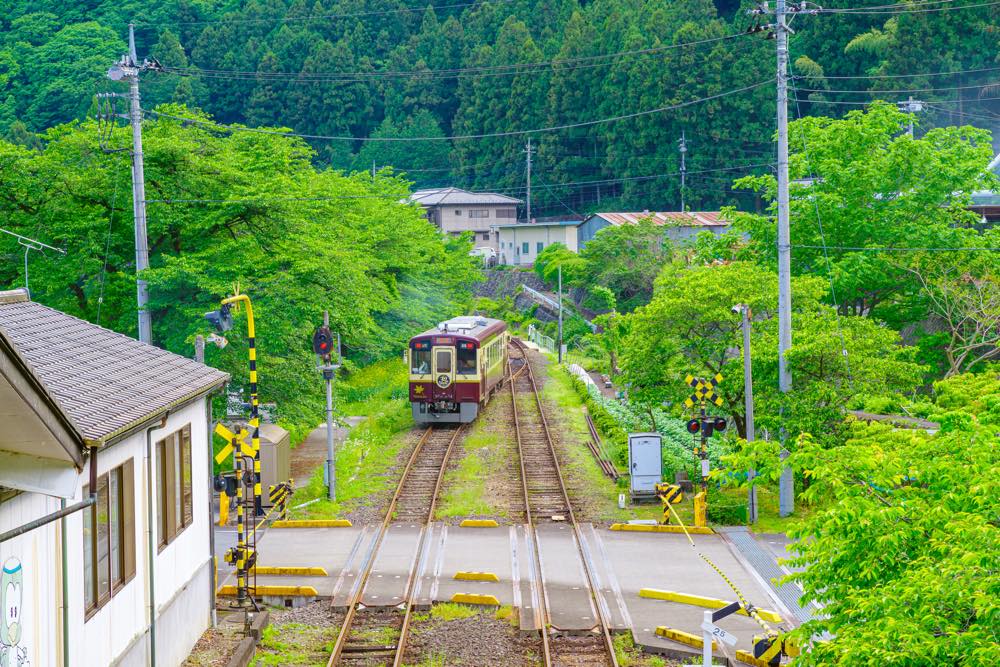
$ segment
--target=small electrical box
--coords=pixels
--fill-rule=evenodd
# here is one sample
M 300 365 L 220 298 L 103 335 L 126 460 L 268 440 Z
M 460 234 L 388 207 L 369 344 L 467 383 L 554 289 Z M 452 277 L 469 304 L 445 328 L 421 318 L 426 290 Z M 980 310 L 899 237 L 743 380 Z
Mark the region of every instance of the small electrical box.
M 630 477 L 630 495 L 633 500 L 656 500 L 656 485 L 662 482 L 662 451 L 661 446 L 662 436 L 658 433 L 633 433 L 628 436 L 629 469 Z

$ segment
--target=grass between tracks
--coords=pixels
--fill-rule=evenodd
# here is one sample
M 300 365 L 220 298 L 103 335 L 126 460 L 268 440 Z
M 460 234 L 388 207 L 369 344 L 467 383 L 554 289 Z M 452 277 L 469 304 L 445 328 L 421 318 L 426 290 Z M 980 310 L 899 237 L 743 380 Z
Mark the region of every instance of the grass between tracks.
M 363 416 L 364 420 L 353 429 L 345 442 L 338 447 L 336 457 L 337 503 L 327 501 L 322 464 L 314 470 L 306 487 L 296 490 L 293 505 L 315 500 L 311 505 L 290 511 L 290 519 L 318 519 L 339 518 L 372 494 L 388 488 L 393 482 L 389 472 L 406 440 L 402 436 L 413 424 L 406 386 L 406 368 L 400 360 L 393 359 L 377 363 L 353 373 L 338 385 L 339 414 Z
M 319 626 L 296 622 L 270 625 L 264 629 L 252 666 L 263 667 L 291 665 L 311 665 L 324 663 L 332 651 L 338 628 L 330 625 Z
M 578 514 L 577 519 L 602 522 L 623 522 L 633 519 L 659 519 L 661 515 L 660 504 L 626 505 L 626 509 L 618 509 L 618 494 L 629 493 L 626 486 L 617 484 L 605 475 L 587 445 L 590 435 L 585 419 L 583 401 L 574 389 L 569 374 L 550 361 L 544 371 L 546 378 L 541 393 L 547 405 L 547 417 L 555 431 L 560 435 L 563 445 L 560 463 L 568 479 L 570 496 L 586 511 Z M 693 518 L 693 508 L 691 499 L 687 497 L 676 508 L 683 521 L 690 522 Z

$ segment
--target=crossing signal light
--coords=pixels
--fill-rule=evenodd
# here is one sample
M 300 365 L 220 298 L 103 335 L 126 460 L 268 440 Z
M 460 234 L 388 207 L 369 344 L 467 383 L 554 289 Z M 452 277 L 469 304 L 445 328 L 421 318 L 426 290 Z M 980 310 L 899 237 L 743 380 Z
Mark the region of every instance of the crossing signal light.
M 204 314 L 205 319 L 209 321 L 218 332 L 225 332 L 231 330 L 233 326 L 233 321 L 229 304 L 223 304 L 219 310 L 208 312 Z
M 314 353 L 320 356 L 327 357 L 332 354 L 334 343 L 332 334 L 328 326 L 321 326 L 316 329 L 313 336 L 312 343 Z
M 699 432 L 701 428 L 700 420 L 696 419 L 692 419 L 687 422 L 686 427 L 689 433 L 695 434 Z
M 716 417 L 714 420 L 714 430 L 720 432 L 726 430 L 727 422 L 725 418 L 721 417 Z

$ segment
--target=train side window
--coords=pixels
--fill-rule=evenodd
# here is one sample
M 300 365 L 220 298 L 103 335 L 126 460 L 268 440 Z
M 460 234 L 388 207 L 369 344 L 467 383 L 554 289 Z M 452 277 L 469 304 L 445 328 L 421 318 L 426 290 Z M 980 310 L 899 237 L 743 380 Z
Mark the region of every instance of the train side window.
M 430 373 L 431 357 L 431 350 L 411 350 L 411 373 L 421 375 Z
M 457 373 L 467 375 L 474 375 L 476 372 L 476 352 L 475 348 L 469 349 L 458 348 L 457 353 Z

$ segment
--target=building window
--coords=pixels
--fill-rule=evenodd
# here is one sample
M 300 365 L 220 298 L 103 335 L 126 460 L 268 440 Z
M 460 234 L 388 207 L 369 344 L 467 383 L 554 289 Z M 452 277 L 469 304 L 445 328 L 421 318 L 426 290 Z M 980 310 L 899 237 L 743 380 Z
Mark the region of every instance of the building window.
M 468 215 L 469 218 L 489 218 L 489 209 L 472 209 L 474 210 L 469 210 Z
M 490 235 L 488 232 L 482 234 L 482 240 L 487 241 L 490 239 Z
M 462 211 L 457 209 L 455 210 L 455 214 L 456 216 L 460 216 L 462 215 Z
M 497 218 L 506 219 L 516 219 L 516 209 L 497 209 L 495 214 Z
M 88 618 L 110 600 L 135 574 L 134 471 L 133 459 L 97 478 L 96 503 L 83 511 L 84 585 L 85 614 Z M 84 496 L 89 496 L 90 490 L 88 485 L 83 488 Z
M 159 530 L 158 543 L 160 552 L 181 533 L 193 520 L 192 470 L 191 451 L 191 433 L 190 424 L 185 426 L 156 443 L 157 463 L 157 493 L 159 513 L 158 522 Z
M 522 243 L 522 247 L 521 254 L 525 255 L 529 254 L 529 242 L 524 242 Z
M 544 242 L 537 242 L 536 247 L 536 251 L 537 253 L 541 253 L 543 251 L 544 247 Z

